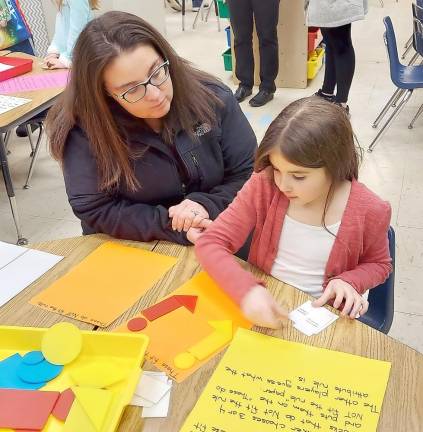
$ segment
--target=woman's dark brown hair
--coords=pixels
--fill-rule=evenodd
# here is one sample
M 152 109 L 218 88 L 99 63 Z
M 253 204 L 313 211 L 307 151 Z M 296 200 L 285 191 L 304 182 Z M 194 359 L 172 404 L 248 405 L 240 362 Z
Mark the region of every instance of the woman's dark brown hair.
M 174 132 L 183 129 L 195 139 L 193 129 L 196 124 L 206 122 L 213 125 L 216 121 L 216 106 L 222 103 L 204 83 L 217 81 L 215 78 L 194 68 L 190 63 L 179 57 L 162 35 L 144 20 L 126 12 L 110 11 L 91 21 L 80 34 L 73 52 L 73 60 L 70 80 L 66 89 L 56 104 L 50 109 L 47 119 L 47 131 L 50 141 L 50 150 L 54 158 L 62 163 L 68 133 L 77 124 L 83 129 L 89 141 L 91 150 L 97 162 L 100 190 L 111 191 L 123 182 L 129 189 L 134 190 L 140 187 L 133 170 L 133 160 L 141 155 L 132 153 L 125 139 L 121 125 L 117 124 L 112 114 L 111 106 L 118 105 L 107 94 L 104 87 L 103 74 L 106 67 L 123 52 L 130 52 L 142 45 L 150 45 L 165 59 L 169 60 L 171 77 L 173 85 L 173 98 L 169 112 L 163 119 L 162 137 L 167 144 L 172 145 Z M 135 119 L 141 126 L 143 125 L 142 119 Z
M 271 165 L 268 155 L 275 150 L 279 150 L 288 161 L 296 165 L 309 168 L 325 168 L 332 181 L 326 202 L 322 219 L 323 227 L 327 208 L 333 195 L 335 185 L 345 180 L 358 179 L 358 171 L 361 158 L 361 151 L 355 146 L 352 128 L 344 109 L 319 97 L 314 96 L 297 100 L 287 106 L 275 119 L 268 128 L 256 154 L 255 171 L 258 172 Z

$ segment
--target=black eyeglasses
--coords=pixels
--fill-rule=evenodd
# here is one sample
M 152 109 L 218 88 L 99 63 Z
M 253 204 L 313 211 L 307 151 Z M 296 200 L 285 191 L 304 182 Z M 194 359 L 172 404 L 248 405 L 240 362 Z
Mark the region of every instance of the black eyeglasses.
M 168 79 L 169 75 L 169 61 L 167 60 L 156 68 L 149 77 L 146 81 L 137 84 L 124 92 L 120 95 L 114 95 L 117 97 L 124 100 L 129 103 L 135 103 L 143 99 L 145 95 L 149 84 L 158 87 L 164 83 Z

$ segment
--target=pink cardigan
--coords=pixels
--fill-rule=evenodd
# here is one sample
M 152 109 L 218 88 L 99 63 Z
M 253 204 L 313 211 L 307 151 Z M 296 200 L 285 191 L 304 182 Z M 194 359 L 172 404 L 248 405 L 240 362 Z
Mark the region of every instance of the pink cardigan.
M 253 286 L 262 283 L 250 272 L 243 269 L 236 261 L 233 255 L 245 242 L 250 232 L 254 230 L 248 261 L 269 275 L 277 253 L 282 227 L 289 204 L 288 198 L 278 189 L 273 180 L 273 171 L 269 168 L 259 173 L 254 173 L 237 195 L 231 205 L 221 214 L 198 240 L 195 249 L 201 265 L 220 286 L 238 303 Z M 341 220 L 341 224 L 325 269 L 324 288 L 331 279 L 341 279 L 348 283 L 361 293 L 384 282 L 392 270 L 387 233 L 389 228 L 391 213 L 390 205 L 381 199 L 359 182 L 353 181 L 349 198 Z

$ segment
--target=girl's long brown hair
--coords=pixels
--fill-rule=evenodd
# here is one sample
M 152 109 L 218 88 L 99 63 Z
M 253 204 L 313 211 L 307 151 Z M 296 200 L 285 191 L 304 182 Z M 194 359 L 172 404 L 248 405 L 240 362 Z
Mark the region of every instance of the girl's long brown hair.
M 91 9 L 99 9 L 99 6 L 100 0 L 89 0 L 89 4 Z M 57 5 L 57 6 L 59 9 L 60 10 L 63 4 L 64 0 L 54 0 Z
M 196 139 L 193 129 L 196 124 L 206 122 L 212 125 L 216 124 L 216 107 L 221 106 L 221 102 L 205 82 L 217 82 L 217 79 L 196 69 L 187 61 L 179 57 L 162 35 L 144 20 L 132 14 L 111 10 L 90 22 L 81 33 L 74 48 L 71 75 L 68 85 L 56 104 L 51 108 L 47 117 L 46 127 L 50 142 L 50 150 L 53 157 L 63 163 L 66 140 L 71 129 L 77 124 L 82 128 L 88 139 L 91 150 L 97 162 L 99 178 L 99 190 L 111 191 L 123 182 L 131 191 L 140 187 L 133 170 L 133 159 L 140 156 L 130 151 L 121 125 L 115 121 L 112 110 L 124 110 L 104 91 L 103 74 L 106 67 L 123 52 L 129 52 L 142 45 L 150 45 L 165 59 L 170 61 L 170 75 L 173 85 L 173 98 L 169 112 L 163 119 L 162 139 L 171 146 L 175 131 L 183 129 Z M 139 122 L 143 126 L 143 120 L 135 118 L 132 123 Z
M 271 165 L 269 158 L 271 152 L 278 149 L 289 162 L 296 165 L 309 168 L 325 168 L 331 179 L 331 186 L 328 193 L 322 218 L 322 224 L 326 229 L 325 220 L 326 212 L 336 185 L 345 180 L 351 181 L 358 178 L 358 172 L 361 159 L 361 150 L 355 146 L 352 128 L 344 109 L 319 97 L 314 96 L 295 101 L 282 110 L 268 128 L 256 154 L 255 171 L 258 172 Z

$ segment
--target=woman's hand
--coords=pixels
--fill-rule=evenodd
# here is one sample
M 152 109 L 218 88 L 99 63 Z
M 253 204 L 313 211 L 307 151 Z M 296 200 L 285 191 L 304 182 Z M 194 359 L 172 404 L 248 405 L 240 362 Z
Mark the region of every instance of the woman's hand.
M 244 297 L 241 302 L 241 309 L 246 318 L 255 324 L 261 327 L 266 327 L 276 329 L 282 327 L 282 321 L 286 320 L 288 316 L 288 311 L 281 307 L 275 300 L 267 289 L 260 285 L 255 285 Z
M 347 316 L 352 319 L 356 318 L 358 314 L 361 316 L 367 312 L 369 304 L 367 300 L 365 299 L 349 284 L 340 279 L 333 279 L 328 284 L 321 297 L 313 302 L 313 306 L 320 307 L 327 303 L 330 299 L 334 298 L 333 307 L 338 309 L 344 300 L 345 304 L 341 312 L 341 316 Z
M 183 231 L 187 232 L 191 228 L 197 228 L 201 227 L 201 222 L 205 219 L 209 219 L 209 215 L 206 209 L 201 205 L 195 202 L 188 199 L 186 199 L 177 205 L 169 208 L 169 216 L 172 220 L 172 229 L 179 232 Z

